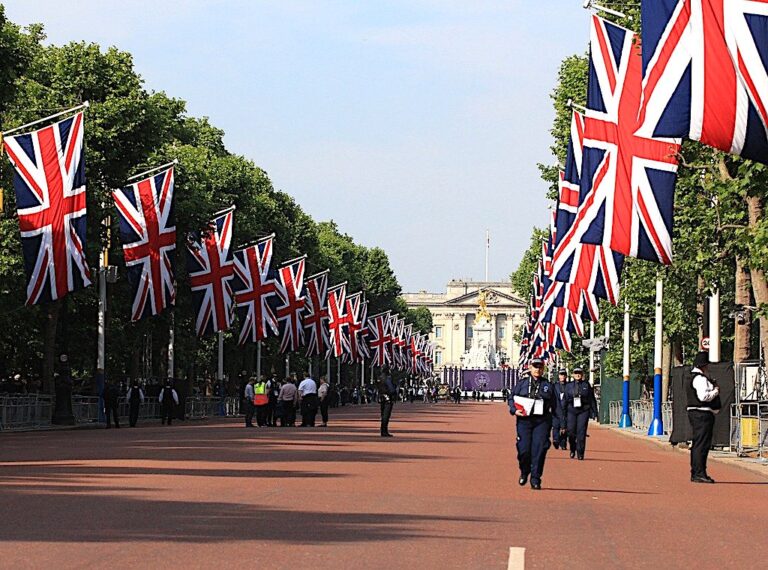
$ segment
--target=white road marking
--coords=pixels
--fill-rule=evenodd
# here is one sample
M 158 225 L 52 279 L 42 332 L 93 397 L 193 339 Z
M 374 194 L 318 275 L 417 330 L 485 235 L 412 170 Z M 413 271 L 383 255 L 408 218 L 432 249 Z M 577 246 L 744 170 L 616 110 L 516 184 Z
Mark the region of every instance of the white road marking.
M 508 566 L 508 570 L 524 570 L 525 566 L 525 548 L 519 547 L 510 547 Z

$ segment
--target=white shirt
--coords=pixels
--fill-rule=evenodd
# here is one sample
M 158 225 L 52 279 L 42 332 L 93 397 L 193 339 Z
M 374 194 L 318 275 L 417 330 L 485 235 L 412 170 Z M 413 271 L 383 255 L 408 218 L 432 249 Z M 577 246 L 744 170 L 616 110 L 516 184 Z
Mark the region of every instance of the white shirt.
M 719 394 L 719 390 L 711 383 L 707 377 L 703 375 L 701 370 L 693 367 L 692 372 L 694 375 L 693 386 L 700 401 L 705 402 L 709 402 L 715 399 Z M 702 407 L 690 406 L 686 409 L 693 410 L 697 410 L 710 411 L 716 413 L 720 410 L 713 410 L 707 407 Z
M 179 402 L 179 399 L 177 393 L 174 388 L 173 390 L 172 388 L 172 396 L 174 401 L 178 406 Z M 162 389 L 159 395 L 159 402 L 162 403 L 163 401 L 163 396 L 165 389 Z
M 302 397 L 309 394 L 317 394 L 317 386 L 315 382 L 312 378 L 307 377 L 299 384 L 298 391 Z

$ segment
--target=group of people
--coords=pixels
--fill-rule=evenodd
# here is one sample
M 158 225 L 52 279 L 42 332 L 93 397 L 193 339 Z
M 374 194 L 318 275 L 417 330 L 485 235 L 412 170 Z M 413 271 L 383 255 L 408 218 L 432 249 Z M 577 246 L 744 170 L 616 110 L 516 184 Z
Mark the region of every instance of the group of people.
M 158 392 L 158 400 L 160 404 L 162 425 L 171 425 L 180 404 L 179 394 L 173 385 L 172 379 L 167 379 L 164 386 Z M 109 381 L 105 382 L 102 398 L 104 403 L 104 412 L 106 419 L 106 428 L 110 430 L 113 420 L 115 428 L 120 428 L 119 419 L 119 402 L 121 394 L 120 386 L 115 382 Z M 139 410 L 145 399 L 145 392 L 135 380 L 130 385 L 125 397 L 129 407 L 129 427 L 136 427 L 139 416 Z
M 272 379 L 250 377 L 244 389 L 243 400 L 246 427 L 275 427 L 279 424 L 282 428 L 296 426 L 297 409 L 301 416 L 301 427 L 315 427 L 318 410 L 324 427 L 328 425 L 328 416 L 332 392 L 325 376 L 321 376 L 319 385 L 307 374 L 297 387 L 295 379 L 288 378 L 282 383 Z M 255 416 L 257 424 L 252 423 Z
M 557 383 L 551 383 L 544 376 L 544 361 L 532 358 L 527 372 L 515 386 L 509 401 L 510 413 L 517 418 L 517 455 L 520 471 L 519 485 L 523 486 L 530 481 L 531 489 L 540 490 L 548 448 L 553 444 L 556 449 L 570 450 L 570 458 L 584 459 L 589 419 L 597 419 L 597 404 L 592 386 L 584 378 L 584 368 L 574 367 L 572 380 L 568 382 L 568 372 L 560 369 Z

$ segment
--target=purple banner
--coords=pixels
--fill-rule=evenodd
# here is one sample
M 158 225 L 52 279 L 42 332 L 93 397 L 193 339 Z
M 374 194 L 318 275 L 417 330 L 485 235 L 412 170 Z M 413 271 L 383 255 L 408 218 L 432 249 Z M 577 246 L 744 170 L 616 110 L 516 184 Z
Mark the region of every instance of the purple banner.
M 505 369 L 503 370 L 461 370 L 461 386 L 463 391 L 499 392 L 506 388 L 511 389 L 516 384 L 517 378 L 517 370 Z

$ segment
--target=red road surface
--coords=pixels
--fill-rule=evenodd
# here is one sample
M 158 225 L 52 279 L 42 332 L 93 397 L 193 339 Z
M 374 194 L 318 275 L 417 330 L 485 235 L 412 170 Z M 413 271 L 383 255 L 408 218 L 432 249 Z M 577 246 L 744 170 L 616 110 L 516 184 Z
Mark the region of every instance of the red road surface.
M 507 568 L 510 547 L 525 547 L 525 568 L 764 568 L 768 529 L 768 481 L 757 474 L 716 462 L 709 469 L 719 485 L 691 485 L 686 454 L 670 452 L 648 442 L 592 427 L 585 462 L 570 460 L 564 452 L 550 450 L 541 493 L 517 486 L 513 420 L 502 404 L 396 405 L 390 441 L 378 437 L 376 408 L 332 410 L 330 429 L 245 429 L 235 420 L 133 428 L 0 435 L 0 566 L 4 568 L 201 568 L 466 569 Z

